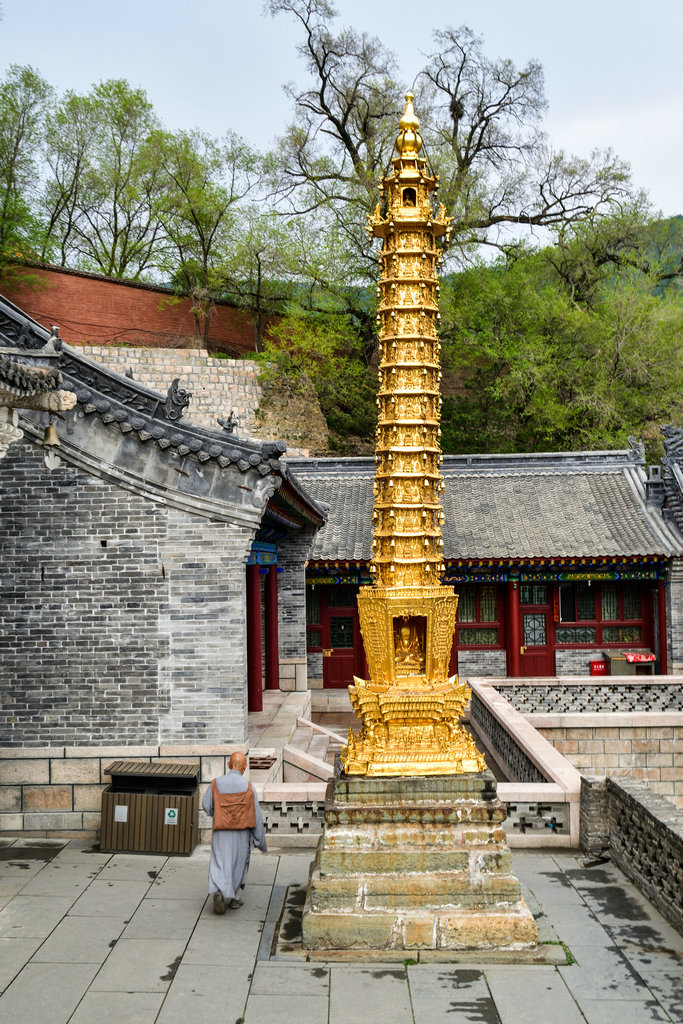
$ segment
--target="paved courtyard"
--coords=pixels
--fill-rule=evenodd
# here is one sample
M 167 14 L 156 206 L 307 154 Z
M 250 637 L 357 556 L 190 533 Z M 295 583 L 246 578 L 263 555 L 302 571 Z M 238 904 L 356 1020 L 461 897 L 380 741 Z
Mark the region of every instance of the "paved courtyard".
M 288 886 L 306 883 L 312 850 L 283 850 L 254 855 L 243 908 L 215 917 L 206 896 L 207 850 L 201 847 L 189 858 L 98 853 L 79 840 L 66 844 L 0 839 L 0 1023 L 5 1024 L 306 1024 L 432 1024 L 439 1022 L 482 1024 L 645 1024 L 652 1021 L 683 1021 L 683 940 L 609 862 L 586 869 L 576 853 L 514 852 L 514 867 L 525 888 L 544 941 L 564 943 L 573 962 L 557 966 L 460 963 L 371 962 L 361 955 L 355 963 L 308 963 L 294 953 L 273 955 L 273 937 Z

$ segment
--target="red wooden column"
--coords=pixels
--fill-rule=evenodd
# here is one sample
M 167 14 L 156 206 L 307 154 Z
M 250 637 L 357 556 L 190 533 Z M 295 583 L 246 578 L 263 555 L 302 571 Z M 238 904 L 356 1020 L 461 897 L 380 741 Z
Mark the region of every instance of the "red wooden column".
M 512 581 L 509 585 L 509 637 L 508 641 L 509 649 L 509 671 L 511 677 L 519 677 L 521 673 L 520 647 L 521 641 L 521 621 L 519 584 Z
M 265 685 L 268 690 L 279 690 L 279 661 L 278 638 L 278 600 L 277 577 L 277 565 L 270 565 L 265 581 L 265 626 L 266 630 L 265 647 Z
M 248 711 L 261 711 L 263 706 L 262 691 L 262 648 L 260 576 L 260 566 L 256 564 L 247 564 L 246 569 L 246 604 L 247 626 L 247 673 Z
M 658 610 L 659 653 L 659 668 L 660 674 L 667 674 L 668 670 L 667 644 L 666 621 L 666 594 L 664 582 L 660 580 L 657 585 L 658 593 L 658 600 L 657 604 Z

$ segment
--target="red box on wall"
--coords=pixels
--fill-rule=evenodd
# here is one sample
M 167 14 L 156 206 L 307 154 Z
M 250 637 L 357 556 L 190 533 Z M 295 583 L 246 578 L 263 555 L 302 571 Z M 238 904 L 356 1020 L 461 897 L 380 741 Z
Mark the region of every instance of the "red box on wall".
M 608 670 L 607 661 L 604 659 L 596 659 L 590 661 L 590 676 L 603 676 L 608 674 Z

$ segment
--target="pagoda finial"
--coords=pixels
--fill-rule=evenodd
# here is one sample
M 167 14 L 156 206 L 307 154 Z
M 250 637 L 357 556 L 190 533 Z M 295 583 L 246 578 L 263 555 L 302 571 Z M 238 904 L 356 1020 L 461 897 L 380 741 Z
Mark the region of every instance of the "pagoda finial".
M 422 147 L 422 141 L 419 131 L 419 120 L 415 113 L 413 105 L 414 94 L 408 91 L 405 95 L 406 103 L 405 112 L 399 123 L 400 132 L 396 141 L 396 147 L 400 156 L 404 158 L 417 157 Z

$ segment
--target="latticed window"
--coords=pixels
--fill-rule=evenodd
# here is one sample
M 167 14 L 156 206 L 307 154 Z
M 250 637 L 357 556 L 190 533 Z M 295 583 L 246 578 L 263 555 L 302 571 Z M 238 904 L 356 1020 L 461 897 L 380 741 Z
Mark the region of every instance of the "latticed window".
M 643 592 L 639 584 L 619 584 L 615 582 L 598 582 L 591 584 L 583 582 L 560 584 L 559 597 L 556 607 L 556 620 L 555 639 L 557 644 L 638 644 L 643 642 L 645 633 Z
M 468 584 L 457 588 L 459 599 L 457 618 L 458 625 L 457 634 L 457 646 L 492 647 L 500 647 L 503 643 L 503 637 L 498 587 L 494 584 Z M 463 627 L 465 623 L 472 623 L 472 627 Z
M 328 601 L 329 607 L 355 607 L 358 590 L 358 587 L 350 584 L 342 584 L 333 586 L 328 589 Z
M 520 589 L 520 603 L 523 605 L 539 605 L 547 603 L 547 584 L 521 584 Z
M 306 586 L 306 613 L 307 635 L 307 648 L 322 648 L 321 605 L 321 590 L 313 586 Z

